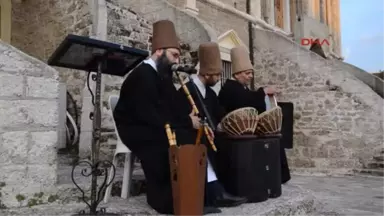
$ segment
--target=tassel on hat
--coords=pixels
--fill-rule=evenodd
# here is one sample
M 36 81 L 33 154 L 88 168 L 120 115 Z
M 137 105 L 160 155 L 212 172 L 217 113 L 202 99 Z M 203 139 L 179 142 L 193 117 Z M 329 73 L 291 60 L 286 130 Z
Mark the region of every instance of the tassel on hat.
M 199 74 L 204 75 L 212 75 L 221 74 L 222 72 L 222 64 L 219 47 L 217 43 L 211 42 L 208 42 L 200 44 L 198 54 L 199 61 L 200 65 Z
M 162 20 L 155 22 L 153 25 L 152 46 L 152 54 L 158 49 L 173 48 L 180 49 L 179 40 L 177 36 L 175 28 L 173 23 L 169 20 Z
M 231 57 L 232 69 L 232 74 L 234 74 L 249 70 L 253 70 L 254 69 L 249 57 L 249 55 L 245 48 L 241 46 L 237 46 L 237 47 L 232 48 L 230 53 Z

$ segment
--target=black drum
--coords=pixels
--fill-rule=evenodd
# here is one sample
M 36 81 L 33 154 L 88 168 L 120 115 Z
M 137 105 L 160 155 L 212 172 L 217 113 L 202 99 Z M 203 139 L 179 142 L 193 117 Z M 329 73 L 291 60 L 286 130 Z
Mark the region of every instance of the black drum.
M 261 202 L 271 198 L 279 197 L 281 194 L 281 176 L 280 153 L 280 136 L 258 137 L 253 135 L 231 136 L 220 134 L 217 138 L 216 144 L 218 148 L 217 155 L 217 173 L 220 180 L 227 191 L 234 195 L 247 197 L 250 202 Z

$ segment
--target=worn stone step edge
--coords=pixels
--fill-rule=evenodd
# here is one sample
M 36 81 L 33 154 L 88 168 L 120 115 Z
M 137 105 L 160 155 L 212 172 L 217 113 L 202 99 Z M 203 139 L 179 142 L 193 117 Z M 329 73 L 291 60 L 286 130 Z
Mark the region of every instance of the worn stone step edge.
M 384 177 L 384 170 L 382 169 L 356 169 L 355 172 L 358 173 L 366 175 L 372 175 L 377 176 Z
M 300 215 L 306 215 L 315 213 L 317 209 L 316 208 L 318 202 L 313 195 L 311 191 L 305 190 L 298 186 L 291 185 L 283 187 L 283 196 L 275 199 L 270 199 L 267 201 L 261 203 L 245 204 L 241 206 L 232 208 L 222 208 L 223 213 L 218 215 Z M 0 211 L 0 215 L 54 215 L 59 216 L 70 215 L 79 211 L 85 208 L 85 204 L 80 202 L 72 202 L 74 201 L 66 203 L 60 202 L 53 203 L 46 205 L 38 205 L 31 208 L 16 208 Z M 112 197 L 107 204 L 100 203 L 100 206 L 107 207 L 107 212 L 119 213 L 123 213 L 123 215 L 152 215 L 156 214 L 153 210 L 149 208 L 145 202 L 145 196 L 140 196 L 138 197 L 134 197 L 129 200 L 124 200 L 116 197 Z M 66 188 L 62 186 L 59 190 L 63 193 L 73 193 L 72 188 Z M 284 190 L 287 193 L 284 195 Z
M 376 156 L 372 157 L 374 158 L 374 160 L 382 162 L 384 161 L 384 155 L 379 155 L 381 156 Z M 382 154 L 384 154 L 383 152 Z
M 368 165 L 369 170 L 370 169 L 374 169 L 383 170 L 384 168 L 384 161 L 378 161 L 370 163 Z

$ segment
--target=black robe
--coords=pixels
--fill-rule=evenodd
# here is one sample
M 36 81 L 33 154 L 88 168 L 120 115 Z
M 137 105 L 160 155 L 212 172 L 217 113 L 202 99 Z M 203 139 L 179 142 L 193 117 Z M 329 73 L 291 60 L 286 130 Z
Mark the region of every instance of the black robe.
M 252 91 L 245 87 L 239 82 L 234 80 L 228 79 L 223 86 L 220 91 L 218 96 L 220 104 L 223 106 L 227 113 L 245 107 L 252 107 L 258 110 L 259 114 L 266 111 L 265 98 L 265 93 L 263 88 L 260 88 L 256 91 Z M 290 180 L 290 174 L 286 154 L 284 148 L 292 146 L 292 139 L 293 133 L 286 129 L 293 126 L 293 122 L 286 121 L 292 118 L 283 118 L 282 129 L 282 135 L 280 152 L 281 160 L 282 184 Z M 283 114 L 289 114 L 285 112 L 293 109 L 291 106 L 287 106 L 283 103 L 279 103 L 279 105 L 282 109 Z M 286 106 L 289 110 L 285 108 Z
M 169 145 L 164 126 L 166 122 L 170 123 L 171 128 L 175 130 L 177 135 L 177 142 L 181 144 L 190 142 L 192 136 L 189 132 L 193 129 L 190 117 L 183 112 L 181 112 L 179 99 L 179 95 L 170 78 L 165 78 L 162 76 L 148 64 L 143 63 L 135 69 L 131 73 L 125 80 L 120 91 L 120 97 L 113 114 L 120 137 L 123 143 L 140 159 L 147 182 L 147 201 L 150 206 L 160 213 L 165 214 L 172 214 L 173 210 L 172 190 L 170 178 L 170 171 L 168 155 L 168 151 Z
M 228 79 L 220 90 L 218 98 L 220 103 L 224 108 L 227 113 L 231 112 L 237 109 L 245 107 L 253 107 L 258 110 L 258 113 L 263 113 L 266 109 L 265 100 L 265 93 L 263 88 L 260 88 L 256 91 L 252 91 L 238 82 L 230 79 Z
M 225 115 L 225 111 L 220 104 L 216 94 L 212 88 L 208 87 L 204 88 L 206 89 L 205 98 L 201 93 L 196 85 L 193 81 L 188 81 L 186 85 L 196 105 L 200 115 L 199 118 L 204 118 L 203 105 L 200 101 L 198 97 L 202 99 L 205 107 L 210 117 L 215 129 Z M 208 157 L 215 172 L 217 172 L 216 161 L 214 152 L 205 135 L 203 135 L 202 139 L 202 143 L 206 144 L 207 146 Z M 182 87 L 179 90 L 180 97 L 183 98 L 182 106 L 184 111 L 188 114 L 192 112 L 192 107 L 187 97 L 187 96 Z

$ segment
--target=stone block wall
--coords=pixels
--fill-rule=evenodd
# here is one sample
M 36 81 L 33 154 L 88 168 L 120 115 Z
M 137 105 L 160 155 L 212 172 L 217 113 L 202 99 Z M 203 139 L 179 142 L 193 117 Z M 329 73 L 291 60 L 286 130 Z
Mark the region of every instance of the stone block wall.
M 198 17 L 206 22 L 217 32 L 218 36 L 232 29 L 236 31 L 241 39 L 247 47 L 249 43 L 248 30 L 248 22 L 238 17 L 233 14 L 207 4 L 200 1 L 196 1 L 196 4 L 199 11 Z M 221 0 L 220 2 L 230 5 L 243 12 L 246 12 L 246 0 Z
M 295 104 L 294 145 L 293 150 L 289 150 L 289 162 L 292 167 L 301 171 L 335 173 L 348 173 L 367 167 L 374 154 L 382 149 L 383 139 L 383 99 L 368 86 L 348 72 L 349 68 L 331 60 L 326 60 L 285 38 L 277 34 L 259 29 L 255 29 L 255 55 L 256 83 L 257 87 L 265 85 L 275 85 L 282 91 L 278 96 L 278 101 L 291 101 Z
M 0 207 L 19 206 L 16 195 L 21 195 L 26 198 L 25 202 L 28 202 L 28 197 L 35 193 L 43 191 L 52 186 L 56 183 L 56 167 L 58 132 L 57 134 L 58 118 L 58 108 L 59 80 L 57 71 L 34 58 L 23 53 L 11 46 L 0 42 L 0 171 L 0 189 L 2 196 L 0 196 Z
M 52 1 L 44 0 L 35 0 L 31 1 L 14 1 L 12 4 L 12 33 L 11 44 L 22 51 L 40 60 L 46 62 L 51 55 L 67 34 L 71 33 L 78 35 L 87 36 L 91 35 L 92 21 L 90 6 L 87 0 L 56 0 Z M 86 73 L 79 71 L 60 68 L 54 68 L 59 71 L 60 81 L 67 83 L 67 89 L 77 102 L 78 110 L 80 115 L 82 103 L 82 92 L 85 83 Z

